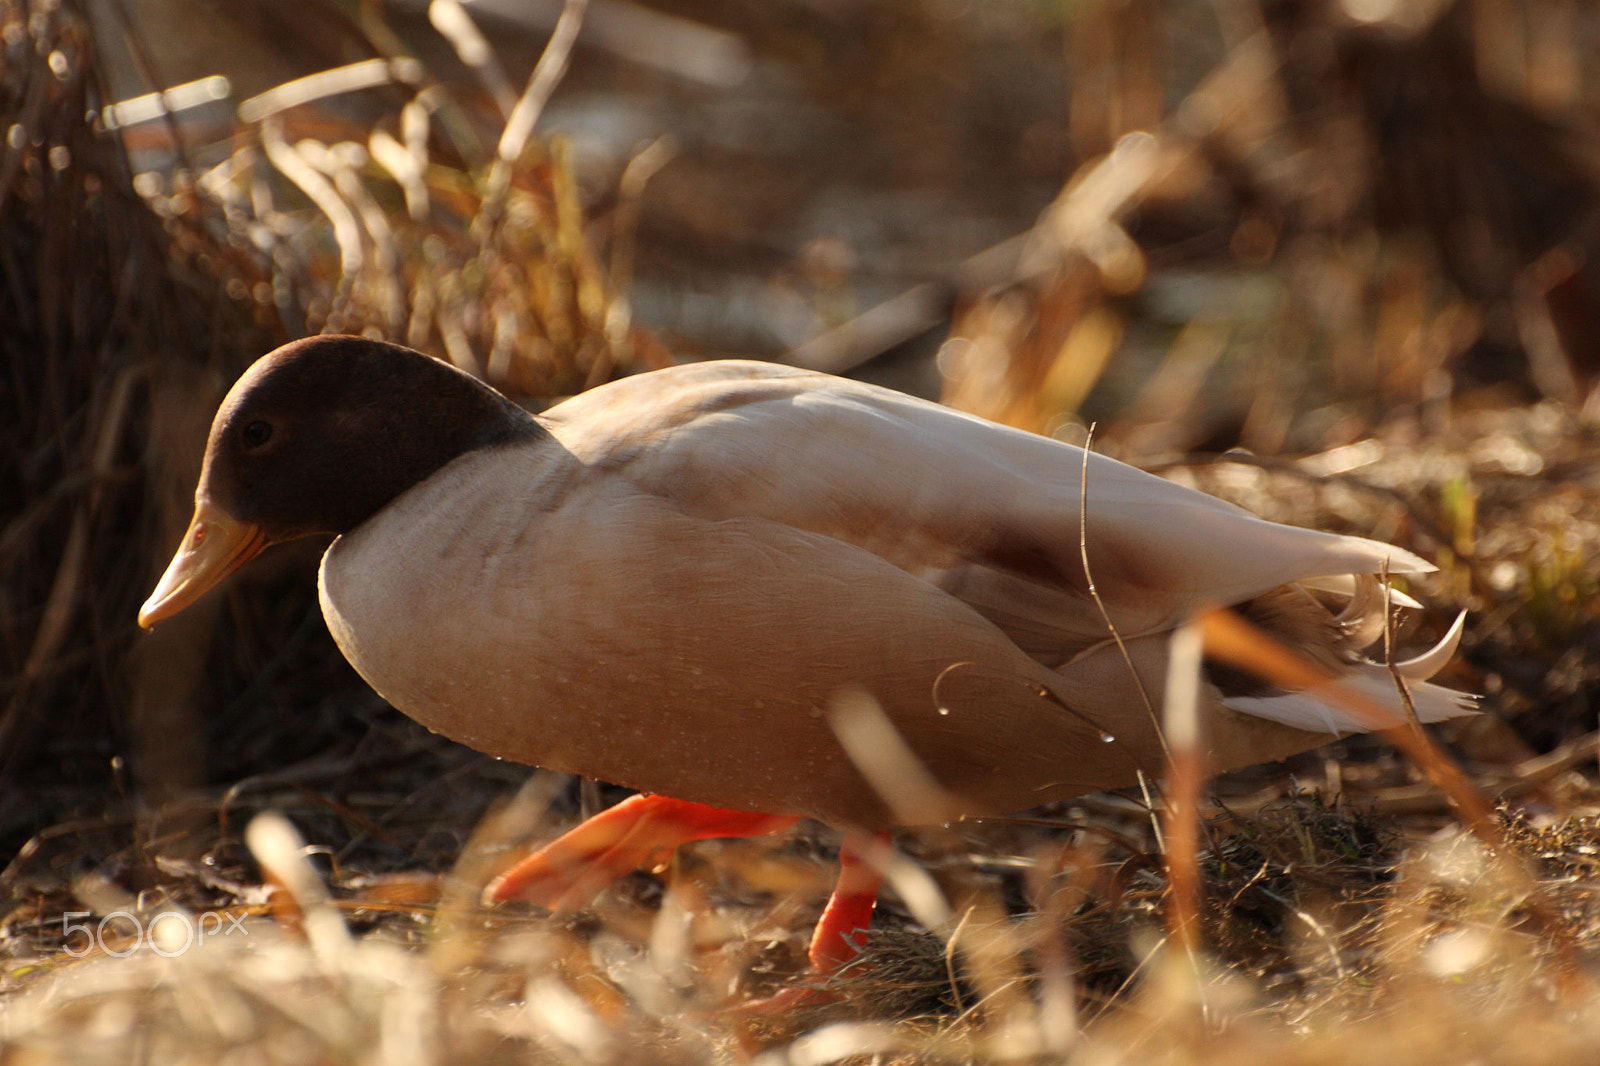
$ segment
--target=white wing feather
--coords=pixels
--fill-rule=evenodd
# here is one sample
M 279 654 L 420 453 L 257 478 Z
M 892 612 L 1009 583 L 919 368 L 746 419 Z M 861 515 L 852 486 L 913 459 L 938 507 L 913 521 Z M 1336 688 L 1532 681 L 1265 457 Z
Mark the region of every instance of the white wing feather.
M 1432 571 L 1428 562 L 1390 544 L 1271 523 L 1215 498 L 1068 444 L 1002 426 L 886 389 L 770 364 L 722 361 L 638 376 L 577 397 L 545 413 L 547 427 L 580 458 L 621 474 L 705 517 L 760 516 L 855 543 L 944 588 L 1002 626 L 1033 654 L 1065 658 L 1105 636 L 1105 625 L 1088 596 L 1079 547 L 1080 499 L 1087 460 L 1088 557 L 1096 589 L 1122 634 L 1131 637 L 1169 627 L 1200 605 L 1237 603 L 1286 583 L 1311 580 L 1338 585 L 1340 574 Z M 585 425 L 604 425 L 604 435 L 585 435 Z

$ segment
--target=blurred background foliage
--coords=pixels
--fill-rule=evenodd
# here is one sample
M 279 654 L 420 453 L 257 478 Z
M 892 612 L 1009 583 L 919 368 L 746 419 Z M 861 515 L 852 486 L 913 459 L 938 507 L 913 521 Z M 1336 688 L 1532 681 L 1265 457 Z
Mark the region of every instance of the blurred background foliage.
M 419 828 L 452 803 L 457 834 L 516 773 L 425 737 L 366 693 L 325 636 L 309 579 L 320 545 L 281 549 L 202 605 L 145 636 L 133 615 L 182 532 L 210 412 L 237 372 L 276 343 L 319 330 L 370 332 L 452 360 L 534 407 L 627 372 L 682 359 L 750 355 L 861 376 L 1074 440 L 1165 469 L 1198 453 L 1249 448 L 1254 464 L 1175 471 L 1277 518 L 1397 539 L 1442 561 L 1433 597 L 1475 611 L 1458 684 L 1488 693 L 1496 717 L 1459 741 L 1467 755 L 1512 761 L 1594 729 L 1600 528 L 1593 427 L 1600 370 L 1599 10 L 1579 0 L 593 0 L 586 5 L 536 0 L 0 0 L 0 752 L 0 849 L 40 862 L 57 827 L 105 829 L 104 851 L 52 857 L 58 868 L 99 862 L 127 840 L 119 826 L 218 785 L 282 796 L 360 781 Z M 390 823 L 362 836 L 371 862 L 449 861 L 459 837 L 422 844 Z M 473 778 L 478 791 L 417 783 Z M 348 830 L 352 807 L 322 810 Z

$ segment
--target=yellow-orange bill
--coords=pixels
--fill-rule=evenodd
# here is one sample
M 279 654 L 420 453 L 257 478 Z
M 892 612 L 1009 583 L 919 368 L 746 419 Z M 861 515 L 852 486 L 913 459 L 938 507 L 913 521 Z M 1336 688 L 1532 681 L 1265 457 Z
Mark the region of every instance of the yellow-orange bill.
M 179 548 L 155 589 L 140 610 L 138 618 L 140 626 L 147 628 L 177 613 L 266 547 L 266 537 L 258 525 L 235 519 L 201 499 L 197 504 L 194 516 Z

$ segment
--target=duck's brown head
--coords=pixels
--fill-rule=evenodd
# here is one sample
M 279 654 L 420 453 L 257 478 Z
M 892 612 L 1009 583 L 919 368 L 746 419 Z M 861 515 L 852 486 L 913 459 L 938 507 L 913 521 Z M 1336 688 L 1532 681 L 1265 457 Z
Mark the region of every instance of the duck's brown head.
M 173 560 L 138 616 L 145 628 L 178 612 L 268 545 L 318 533 L 340 534 L 355 528 L 396 497 L 465 452 L 539 433 L 531 416 L 487 386 L 452 367 L 404 347 L 358 337 L 320 336 L 291 343 L 259 359 L 230 390 L 213 421 L 197 490 L 195 515 Z

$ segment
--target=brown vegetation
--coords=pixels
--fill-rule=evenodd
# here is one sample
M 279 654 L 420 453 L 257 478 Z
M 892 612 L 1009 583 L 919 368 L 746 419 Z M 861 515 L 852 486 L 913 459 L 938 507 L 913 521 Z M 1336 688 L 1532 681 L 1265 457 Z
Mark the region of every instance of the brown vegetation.
M 1595 703 L 1600 661 L 1600 474 L 1595 457 L 1597 148 L 1582 103 L 1599 76 L 1593 15 L 1571 0 L 1085 4 L 981 16 L 932 1 L 871 5 L 663 5 L 751 61 L 794 73 L 796 147 L 649 142 L 611 171 L 582 168 L 565 142 L 517 131 L 549 98 L 530 51 L 506 44 L 506 64 L 406 22 L 419 62 L 373 5 L 282 4 L 385 83 L 377 92 L 258 95 L 205 136 L 172 120 L 109 133 L 96 26 L 76 4 L 0 3 L 0 771 L 0 1058 L 22 1061 L 414 1061 L 701 1062 L 765 1052 L 796 1066 L 847 1059 L 1252 1062 L 1434 1061 L 1470 1050 L 1486 1063 L 1580 1062 L 1597 1040 Z M 455 361 L 534 403 L 670 357 L 722 353 L 741 327 L 688 310 L 686 270 L 710 291 L 745 294 L 768 313 L 801 307 L 812 334 L 794 360 L 942 390 L 948 402 L 1042 432 L 1074 435 L 1092 418 L 1097 445 L 1282 520 L 1392 539 L 1437 560 L 1419 644 L 1459 606 L 1473 612 L 1453 684 L 1485 694 L 1485 715 L 1440 735 L 1496 811 L 1490 847 L 1471 836 L 1431 770 L 1364 738 L 1214 783 L 1198 823 L 1198 948 L 1177 952 L 1160 787 L 899 839 L 906 862 L 862 961 L 829 983 L 836 1000 L 779 1018 L 739 1016 L 729 1003 L 794 979 L 826 880 L 827 833 L 688 848 L 663 876 L 639 875 L 572 920 L 476 907 L 476 890 L 503 849 L 550 830 L 594 797 L 427 736 L 364 690 L 323 633 L 308 577 L 314 554 L 289 552 L 153 635 L 138 635 L 133 614 L 182 530 L 209 413 L 238 370 L 280 340 L 324 329 L 370 331 Z M 933 264 L 915 232 L 809 236 L 797 216 L 845 193 L 857 215 L 922 196 L 968 206 L 975 231 L 1025 221 Z M 163 913 L 165 930 L 216 929 L 204 950 L 114 958 Z M 287 814 L 318 856 L 306 861 L 263 811 Z M 590 55 L 571 77 L 617 76 L 618 63 Z M 1058 48 L 1071 62 L 1059 85 L 1039 75 Z M 657 293 L 649 332 L 633 308 L 644 289 Z M 102 935 L 70 934 L 65 915 L 84 912 Z

